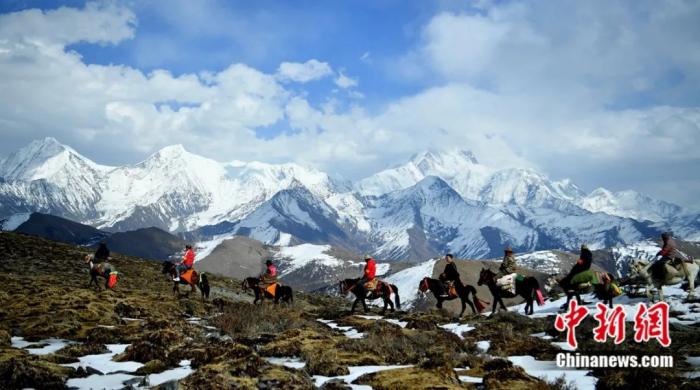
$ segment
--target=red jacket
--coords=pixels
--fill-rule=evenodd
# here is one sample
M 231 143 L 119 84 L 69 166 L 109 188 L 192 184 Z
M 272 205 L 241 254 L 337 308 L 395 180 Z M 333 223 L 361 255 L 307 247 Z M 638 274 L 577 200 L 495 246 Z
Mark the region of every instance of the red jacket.
M 374 259 L 369 259 L 366 263 L 366 265 L 364 269 L 364 275 L 365 277 L 368 281 L 374 279 L 376 275 L 376 263 Z
M 193 250 L 194 249 L 188 249 L 185 253 L 184 257 L 183 258 L 183 264 L 187 266 L 188 267 L 192 267 L 194 263 L 195 259 L 195 254 Z

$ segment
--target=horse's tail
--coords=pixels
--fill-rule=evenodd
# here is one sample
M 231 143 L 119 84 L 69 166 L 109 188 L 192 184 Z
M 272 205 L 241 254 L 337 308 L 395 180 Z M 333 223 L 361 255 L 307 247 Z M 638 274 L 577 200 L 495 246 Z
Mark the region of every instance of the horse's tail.
M 395 305 L 397 309 L 400 309 L 401 305 L 400 301 L 399 290 L 397 286 L 392 284 L 390 286 L 394 293 L 394 295 Z
M 530 277 L 533 289 L 532 292 L 532 298 L 537 301 L 538 305 L 541 306 L 545 304 L 544 299 L 539 283 L 537 279 L 533 277 Z
M 474 304 L 476 308 L 478 313 L 484 312 L 482 311 L 486 309 L 486 305 L 490 303 L 479 299 L 477 295 L 477 291 L 475 287 L 467 284 L 468 285 L 464 285 L 464 286 L 468 293 L 471 293 L 473 298 Z

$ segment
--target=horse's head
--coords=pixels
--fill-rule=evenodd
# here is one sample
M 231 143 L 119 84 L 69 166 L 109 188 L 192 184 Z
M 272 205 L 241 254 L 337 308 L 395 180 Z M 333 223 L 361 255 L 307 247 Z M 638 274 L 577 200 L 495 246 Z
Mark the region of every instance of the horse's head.
M 492 282 L 496 274 L 488 269 L 486 268 L 482 268 L 477 284 L 480 286 Z
M 418 288 L 421 293 L 426 293 L 429 289 L 428 277 L 424 277 L 419 284 L 419 286 Z
M 93 259 L 93 255 L 88 255 L 90 254 L 86 255 L 85 254 L 84 261 L 86 264 L 91 262 Z
M 172 262 L 168 261 L 163 261 L 162 268 L 162 274 L 171 274 L 174 269 L 174 265 Z

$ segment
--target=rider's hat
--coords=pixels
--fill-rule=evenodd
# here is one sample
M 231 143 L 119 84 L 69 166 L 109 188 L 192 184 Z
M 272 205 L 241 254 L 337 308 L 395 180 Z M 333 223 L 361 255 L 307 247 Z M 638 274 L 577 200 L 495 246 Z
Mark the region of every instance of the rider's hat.
M 265 265 L 269 265 L 273 264 L 273 261 L 271 259 L 267 259 L 265 263 L 267 264 Z
M 513 253 L 513 248 L 512 250 L 511 246 L 507 246 L 504 250 L 505 253 Z
M 371 259 L 373 258 L 369 255 L 367 254 L 365 255 L 364 256 L 364 260 L 366 261 Z

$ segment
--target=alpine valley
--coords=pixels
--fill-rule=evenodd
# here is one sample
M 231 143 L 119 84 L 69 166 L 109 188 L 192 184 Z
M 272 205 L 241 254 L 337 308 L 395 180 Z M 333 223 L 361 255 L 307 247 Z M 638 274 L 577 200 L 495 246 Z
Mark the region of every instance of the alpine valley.
M 631 191 L 613 192 L 600 188 L 586 194 L 569 180 L 554 181 L 539 172 L 522 168 L 494 169 L 483 165 L 468 151 L 428 151 L 415 155 L 405 164 L 379 172 L 355 183 L 336 179 L 323 172 L 291 163 L 275 165 L 259 162 L 220 162 L 190 153 L 180 145 L 165 147 L 138 164 L 116 167 L 100 165 L 52 138 L 35 141 L 0 161 L 0 216 L 10 222 L 22 213 L 39 212 L 62 217 L 111 233 L 155 227 L 197 242 L 211 253 L 219 243 L 236 236 L 247 236 L 268 245 L 289 246 L 304 244 L 328 245 L 353 253 L 370 253 L 383 260 L 422 260 L 449 251 L 462 258 L 488 258 L 498 256 L 505 245 L 510 245 L 518 252 L 558 249 L 571 251 L 583 243 L 598 249 L 634 243 L 658 236 L 661 231 L 671 230 L 683 240 L 700 240 L 700 214 L 693 214 L 678 206 Z

